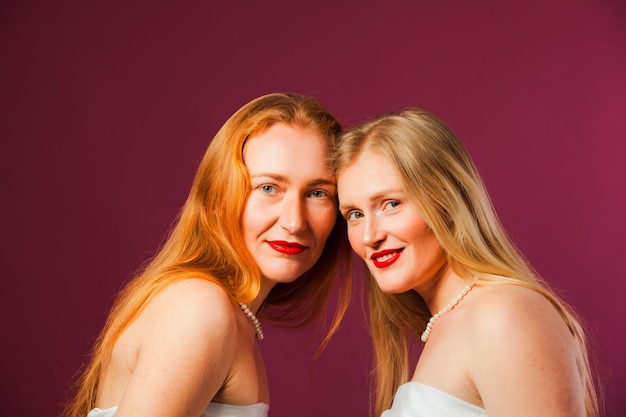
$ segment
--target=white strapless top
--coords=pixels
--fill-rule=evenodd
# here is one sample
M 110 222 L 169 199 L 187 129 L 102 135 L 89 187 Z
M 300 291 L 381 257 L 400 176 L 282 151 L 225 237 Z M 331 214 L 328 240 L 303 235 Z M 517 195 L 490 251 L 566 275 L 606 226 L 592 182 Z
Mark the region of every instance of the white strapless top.
M 485 409 L 483 409 L 437 389 L 414 381 L 410 381 L 400 386 L 396 393 L 391 409 L 383 412 L 381 417 L 488 417 Z
M 269 404 L 259 403 L 251 405 L 233 405 L 211 402 L 205 410 L 199 417 L 268 417 Z M 113 407 L 103 410 L 96 408 L 90 411 L 87 417 L 114 417 L 118 407 Z

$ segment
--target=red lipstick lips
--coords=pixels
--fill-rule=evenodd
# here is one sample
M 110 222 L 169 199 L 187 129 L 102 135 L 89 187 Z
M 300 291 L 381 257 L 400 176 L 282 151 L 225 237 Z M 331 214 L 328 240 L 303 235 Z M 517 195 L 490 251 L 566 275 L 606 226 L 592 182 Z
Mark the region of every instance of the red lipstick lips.
M 295 242 L 277 241 L 268 241 L 267 243 L 275 250 L 278 252 L 289 255 L 297 255 L 303 252 L 307 247 Z
M 375 253 L 371 255 L 370 259 L 373 261 L 374 265 L 378 268 L 384 268 L 388 267 L 394 263 L 398 259 L 402 252 L 403 248 L 401 249 L 392 249 L 380 251 Z

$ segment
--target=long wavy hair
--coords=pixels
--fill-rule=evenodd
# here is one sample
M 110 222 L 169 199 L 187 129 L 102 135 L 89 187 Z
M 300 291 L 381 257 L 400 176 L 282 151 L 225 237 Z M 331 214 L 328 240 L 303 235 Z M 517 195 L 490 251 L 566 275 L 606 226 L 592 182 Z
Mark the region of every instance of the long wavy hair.
M 372 151 L 384 156 L 394 166 L 411 201 L 415 204 L 447 255 L 447 264 L 455 273 L 469 281 L 485 284 L 511 283 L 535 290 L 545 296 L 559 312 L 579 345 L 585 359 L 586 401 L 587 417 L 598 416 L 598 402 L 588 358 L 584 331 L 572 310 L 543 281 L 508 237 L 496 214 L 484 185 L 468 152 L 452 130 L 434 115 L 421 109 L 410 108 L 400 112 L 383 115 L 350 130 L 342 135 L 334 159 L 337 176 L 365 150 Z M 409 379 L 410 363 L 414 357 L 415 338 L 423 332 L 430 313 L 421 296 L 413 291 L 400 294 L 384 294 L 368 272 L 367 283 L 371 330 L 374 349 L 374 398 L 376 415 L 389 408 L 398 387 Z
M 290 93 L 275 93 L 256 98 L 242 107 L 230 117 L 213 138 L 199 166 L 189 194 L 177 221 L 163 246 L 142 272 L 127 285 L 117 297 L 105 326 L 96 342 L 89 362 L 76 384 L 75 393 L 61 416 L 68 417 L 84 417 L 94 407 L 101 373 L 117 340 L 124 331 L 162 289 L 180 280 L 191 277 L 206 279 L 220 285 L 235 302 L 249 302 L 256 297 L 260 289 L 261 275 L 243 240 L 240 224 L 240 218 L 250 191 L 249 176 L 243 160 L 243 150 L 247 139 L 278 123 L 313 128 L 328 140 L 329 162 L 341 129 L 339 122 L 314 98 Z M 347 308 L 350 292 L 350 250 L 344 223 L 338 217 L 319 260 L 309 271 L 291 283 L 279 283 L 270 291 L 261 315 L 284 326 L 299 327 L 323 316 L 335 283 L 337 287 L 337 298 L 334 315 L 320 349 L 324 347 L 338 326 Z

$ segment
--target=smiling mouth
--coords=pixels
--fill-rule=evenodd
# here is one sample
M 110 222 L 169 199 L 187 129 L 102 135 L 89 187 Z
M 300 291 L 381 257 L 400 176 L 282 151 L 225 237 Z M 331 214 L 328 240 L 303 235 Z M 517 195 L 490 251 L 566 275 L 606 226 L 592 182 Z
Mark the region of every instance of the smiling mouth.
M 384 268 L 388 267 L 397 261 L 401 254 L 404 249 L 394 249 L 381 251 L 376 253 L 372 254 L 370 258 L 374 264 L 378 268 Z
M 268 241 L 267 243 L 275 250 L 280 253 L 290 255 L 296 255 L 300 254 L 305 251 L 307 247 L 295 242 L 277 241 Z

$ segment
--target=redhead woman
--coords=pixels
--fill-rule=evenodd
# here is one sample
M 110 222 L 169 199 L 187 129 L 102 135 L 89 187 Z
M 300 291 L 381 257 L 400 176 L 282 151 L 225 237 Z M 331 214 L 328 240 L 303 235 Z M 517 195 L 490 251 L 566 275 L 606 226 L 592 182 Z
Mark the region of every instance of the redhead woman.
M 145 269 L 119 295 L 78 385 L 77 393 L 63 415 L 67 417 L 184 417 L 262 417 L 267 415 L 270 399 L 265 369 L 258 344 L 264 337 L 259 317 L 299 326 L 323 315 L 332 285 L 342 266 L 347 267 L 350 253 L 343 222 L 338 220 L 336 184 L 330 161 L 340 127 L 336 119 L 313 98 L 292 94 L 271 94 L 251 101 L 229 118 L 211 142 L 200 165 L 179 219 L 163 247 Z M 333 333 L 346 308 L 349 295 L 349 281 L 343 278 L 339 285 L 339 300 L 327 339 Z
M 385 115 L 355 128 L 342 136 L 335 159 L 341 212 L 347 222 L 350 244 L 369 269 L 367 288 L 375 356 L 376 393 L 376 415 L 386 417 L 527 417 L 594 417 L 598 415 L 597 399 L 590 370 L 583 330 L 570 308 L 552 292 L 510 241 L 498 220 L 479 175 L 468 153 L 451 129 L 430 113 L 416 108 Z M 423 344 L 416 362 L 410 348 L 419 337 Z

